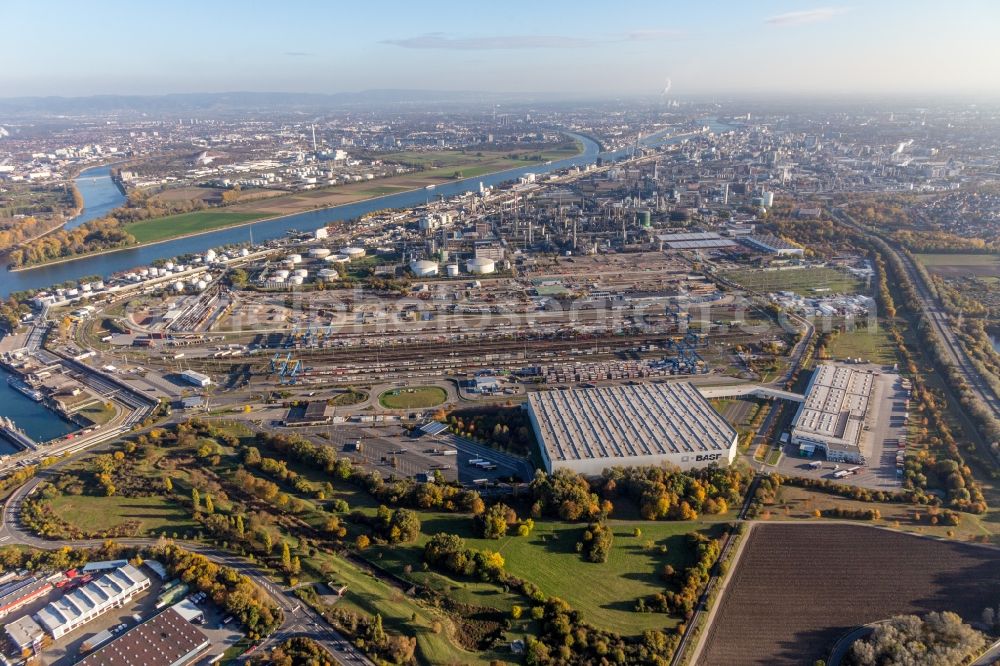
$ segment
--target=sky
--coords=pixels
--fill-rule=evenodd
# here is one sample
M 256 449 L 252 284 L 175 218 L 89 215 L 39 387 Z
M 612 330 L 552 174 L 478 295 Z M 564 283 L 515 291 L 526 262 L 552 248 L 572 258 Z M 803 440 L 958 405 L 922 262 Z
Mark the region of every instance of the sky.
M 93 0 L 5 0 L 0 6 L 0 97 L 246 91 L 333 93 L 374 89 L 462 90 L 504 92 L 540 92 L 592 97 L 657 96 L 670 84 L 672 95 L 765 94 L 838 95 L 861 94 L 1000 96 L 1000 0 L 856 0 L 844 5 L 788 0 L 598 0 L 522 0 L 446 2 L 431 0 L 342 2 L 289 0 L 172 0 L 168 2 Z

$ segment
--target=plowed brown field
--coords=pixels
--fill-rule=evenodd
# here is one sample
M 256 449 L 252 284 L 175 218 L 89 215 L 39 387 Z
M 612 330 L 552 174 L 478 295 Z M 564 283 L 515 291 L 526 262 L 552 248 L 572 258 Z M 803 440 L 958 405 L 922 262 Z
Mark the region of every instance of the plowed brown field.
M 1000 551 L 960 543 L 936 541 L 861 525 L 756 524 L 741 556 L 707 637 L 699 662 L 700 666 L 802 665 L 826 658 L 833 643 L 851 628 L 897 614 L 952 610 L 967 620 L 978 620 L 983 607 L 996 603 L 1000 593 Z

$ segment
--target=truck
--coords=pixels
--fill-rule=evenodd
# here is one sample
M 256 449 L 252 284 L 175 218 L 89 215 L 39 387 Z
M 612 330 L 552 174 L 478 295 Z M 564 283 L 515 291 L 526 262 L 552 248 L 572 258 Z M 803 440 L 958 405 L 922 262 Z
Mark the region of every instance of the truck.
M 819 469 L 822 467 L 823 463 L 822 461 L 818 460 L 811 462 L 807 464 L 807 467 L 811 469 Z
M 481 458 L 472 458 L 474 459 L 469 459 L 467 464 L 471 466 L 476 466 L 480 463 L 486 462 Z
M 846 469 L 843 470 L 839 470 L 833 473 L 833 477 L 837 479 L 843 478 L 853 473 Z
M 360 452 L 363 450 L 363 446 L 360 440 L 356 440 L 345 445 L 345 450 L 349 452 Z

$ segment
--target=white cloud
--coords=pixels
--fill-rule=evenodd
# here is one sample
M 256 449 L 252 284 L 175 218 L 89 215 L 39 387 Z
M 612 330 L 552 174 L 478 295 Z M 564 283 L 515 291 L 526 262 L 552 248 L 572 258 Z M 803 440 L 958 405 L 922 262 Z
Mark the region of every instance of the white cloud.
M 827 21 L 847 12 L 847 8 L 841 7 L 825 7 L 809 10 L 797 11 L 785 13 L 769 17 L 765 19 L 765 23 L 777 26 L 789 26 L 806 24 Z
M 604 44 L 626 42 L 658 41 L 682 37 L 681 31 L 662 29 L 644 29 L 622 34 L 612 35 L 602 39 L 563 36 L 557 35 L 506 35 L 471 37 L 453 37 L 441 32 L 430 33 L 408 38 L 382 40 L 382 43 L 412 49 L 477 50 L 567 49 L 586 48 Z

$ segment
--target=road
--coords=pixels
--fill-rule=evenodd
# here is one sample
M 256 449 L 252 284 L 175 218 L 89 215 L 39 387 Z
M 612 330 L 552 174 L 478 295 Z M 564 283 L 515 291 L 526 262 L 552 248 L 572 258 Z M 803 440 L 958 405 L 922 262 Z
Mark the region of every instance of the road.
M 335 662 L 344 666 L 360 664 L 375 666 L 370 660 L 314 611 L 271 580 L 266 573 L 243 558 L 196 542 L 180 542 L 185 549 L 204 555 L 212 561 L 232 568 L 250 579 L 267 594 L 284 613 L 284 623 L 261 644 L 263 648 L 294 636 L 308 636 L 330 652 Z M 22 530 L 19 521 L 20 509 L 24 500 L 33 493 L 37 486 L 51 476 L 54 471 L 84 455 L 90 455 L 93 451 L 78 453 L 43 471 L 14 491 L 2 507 L 0 527 L 0 546 L 18 544 L 49 550 L 64 547 L 95 548 L 103 545 L 103 540 L 52 541 L 40 538 Z M 159 540 L 138 538 L 134 539 L 117 539 L 117 543 L 129 546 L 154 546 Z

